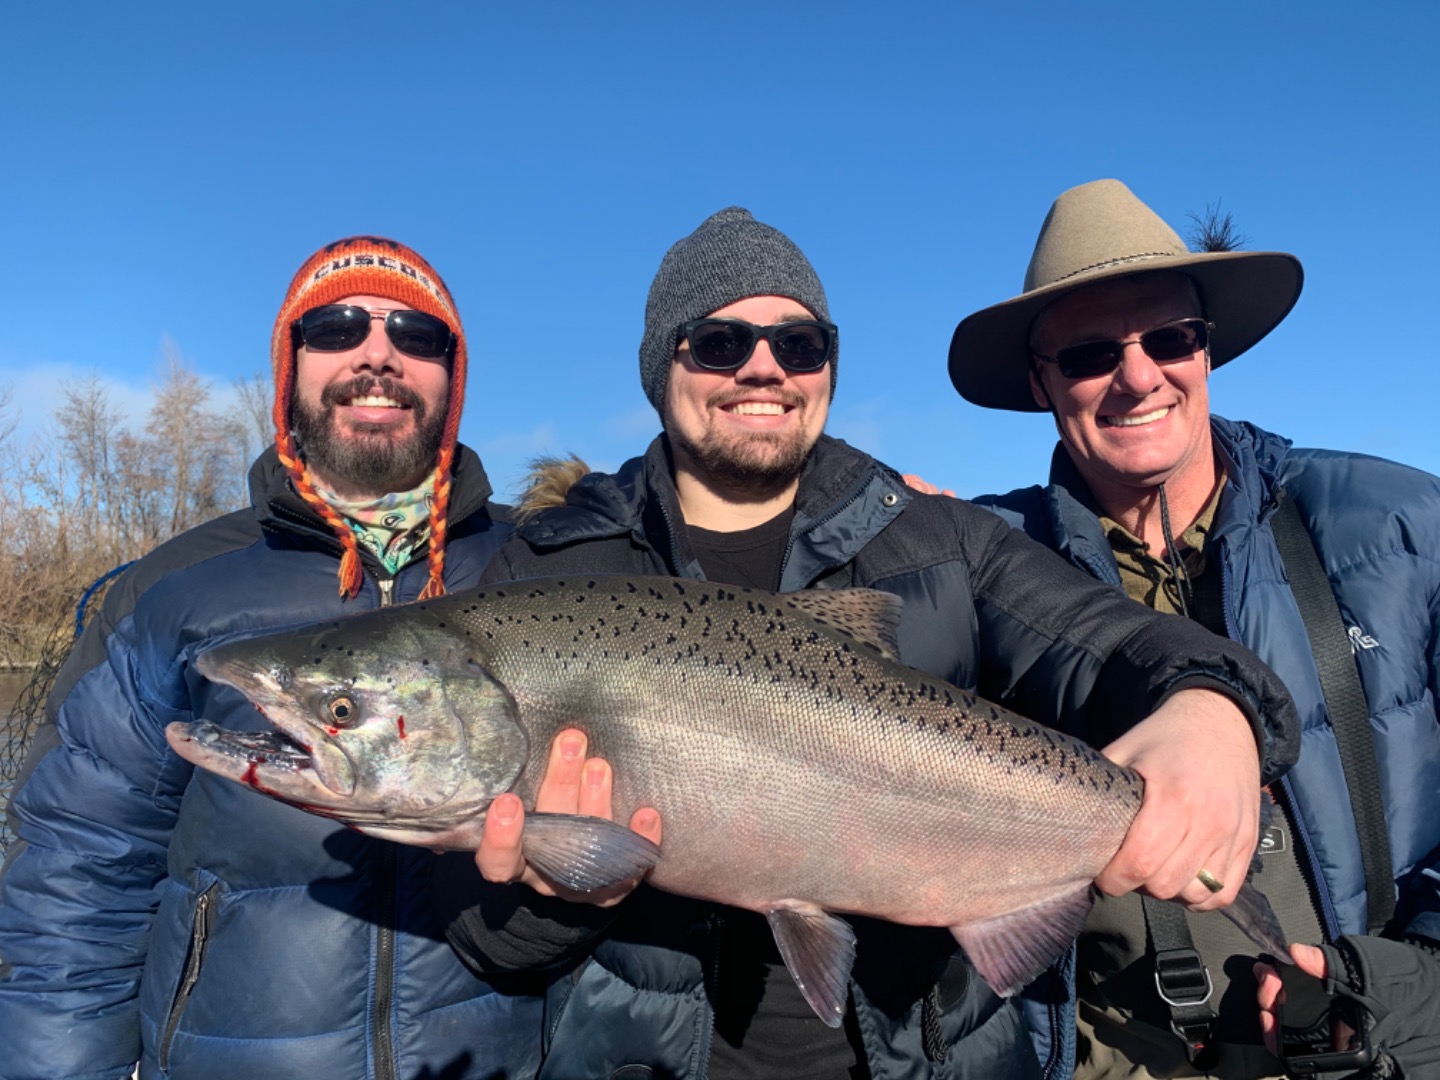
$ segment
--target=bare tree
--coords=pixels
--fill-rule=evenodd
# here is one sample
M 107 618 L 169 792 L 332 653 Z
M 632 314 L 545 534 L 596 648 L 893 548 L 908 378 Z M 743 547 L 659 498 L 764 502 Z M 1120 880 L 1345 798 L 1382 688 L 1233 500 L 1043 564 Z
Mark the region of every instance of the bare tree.
M 166 339 L 153 401 L 143 431 L 128 430 L 103 381 L 93 376 L 62 387 L 62 403 L 50 419 L 53 426 L 23 440 L 16 436 L 17 414 L 11 391 L 0 386 L 0 548 L 7 557 L 0 561 L 0 666 L 27 664 L 39 657 L 47 633 L 71 611 L 83 588 L 113 567 L 136 558 L 176 533 L 244 504 L 244 471 L 255 441 L 268 445 L 267 382 L 261 376 L 242 381 L 238 404 L 222 415 L 214 406 L 209 386 L 187 362 L 174 342 Z
M 241 455 L 245 462 L 250 462 L 274 441 L 274 426 L 272 414 L 273 380 L 266 376 L 257 374 L 234 381 L 233 386 L 236 396 L 234 415 L 241 438 Z

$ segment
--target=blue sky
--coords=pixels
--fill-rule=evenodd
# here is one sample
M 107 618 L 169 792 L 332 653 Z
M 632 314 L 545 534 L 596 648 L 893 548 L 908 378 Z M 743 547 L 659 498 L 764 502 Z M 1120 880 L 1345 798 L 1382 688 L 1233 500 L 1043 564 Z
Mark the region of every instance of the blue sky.
M 664 249 L 715 209 L 742 204 L 799 242 L 824 280 L 843 343 L 831 431 L 897 465 L 972 494 L 1041 480 L 1054 438 L 1045 416 L 993 414 L 961 402 L 945 374 L 946 345 L 959 318 L 1017 293 L 1039 225 L 1056 194 L 1077 183 L 1114 175 L 1176 226 L 1219 199 L 1256 249 L 1290 250 L 1304 261 L 1308 282 L 1295 312 L 1267 341 L 1214 376 L 1213 406 L 1313 445 L 1371 452 L 1440 472 L 1435 403 L 1440 279 L 1440 5 L 1431 0 L 1006 3 L 296 3 L 64 3 L 8 5 L 0 50 L 0 203 L 6 224 L 0 270 L 0 383 L 11 386 L 25 432 L 43 425 L 64 380 L 97 373 L 131 410 L 142 410 L 168 337 L 216 387 L 267 369 L 269 330 L 291 273 L 321 243 L 359 232 L 394 236 L 421 251 L 447 279 L 463 313 L 472 359 L 463 438 L 482 453 L 499 490 L 513 489 L 530 455 L 571 450 L 606 468 L 639 451 L 659 427 L 639 388 L 637 358 L 645 294 Z

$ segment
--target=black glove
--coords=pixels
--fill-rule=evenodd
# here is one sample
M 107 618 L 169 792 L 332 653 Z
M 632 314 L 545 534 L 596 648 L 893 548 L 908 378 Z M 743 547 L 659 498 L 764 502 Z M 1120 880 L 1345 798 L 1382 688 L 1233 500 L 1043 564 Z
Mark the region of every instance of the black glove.
M 1352 999 L 1369 1014 L 1369 1039 L 1380 1055 L 1369 1076 L 1395 1076 L 1391 1062 L 1407 1080 L 1423 1080 L 1440 1075 L 1440 953 L 1425 944 L 1360 935 L 1343 935 L 1334 946 L 1321 946 L 1330 978 L 1326 982 L 1326 990 Z

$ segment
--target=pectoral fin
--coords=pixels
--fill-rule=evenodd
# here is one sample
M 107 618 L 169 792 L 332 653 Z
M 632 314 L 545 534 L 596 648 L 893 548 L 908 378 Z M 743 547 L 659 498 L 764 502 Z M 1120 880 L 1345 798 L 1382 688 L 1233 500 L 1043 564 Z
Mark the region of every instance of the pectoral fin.
M 1068 948 L 1081 931 L 1093 903 L 1092 887 L 1087 884 L 1072 891 L 1031 906 L 978 922 L 952 927 L 951 931 L 985 981 L 1001 996 L 1010 997 L 1054 963 Z
M 796 901 L 788 901 L 766 912 L 782 958 L 807 1002 L 823 1022 L 836 1029 L 843 1023 L 847 1000 L 849 977 L 855 955 L 855 937 L 853 929 L 845 922 L 812 904 Z
M 1248 884 L 1243 885 L 1232 904 L 1219 910 L 1267 953 L 1286 963 L 1293 963 L 1284 932 L 1272 907 L 1266 897 Z
M 658 862 L 662 851 L 657 845 L 626 827 L 602 818 L 564 814 L 533 813 L 526 815 L 523 839 L 523 853 L 526 860 L 547 879 L 574 891 L 589 892 L 638 877 Z

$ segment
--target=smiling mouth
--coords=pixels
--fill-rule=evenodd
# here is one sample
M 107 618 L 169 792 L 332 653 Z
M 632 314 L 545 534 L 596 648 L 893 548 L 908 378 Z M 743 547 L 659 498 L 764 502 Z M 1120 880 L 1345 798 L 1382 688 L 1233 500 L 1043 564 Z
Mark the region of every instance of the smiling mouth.
M 361 395 L 342 400 L 342 404 L 354 407 L 377 408 L 389 408 L 400 409 L 409 407 L 394 399 L 386 396 L 376 395 Z
M 723 410 L 734 415 L 749 416 L 780 416 L 789 411 L 789 407 L 779 402 L 766 402 L 745 401 L 726 406 L 722 406 Z
M 1102 421 L 1106 426 L 1119 427 L 1133 427 L 1144 426 L 1158 421 L 1165 418 L 1174 406 L 1166 406 L 1147 413 L 1121 416 L 1108 416 L 1102 417 Z

